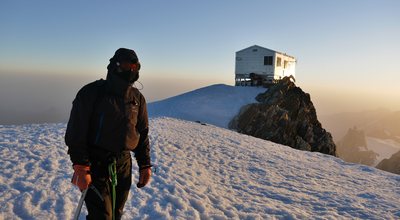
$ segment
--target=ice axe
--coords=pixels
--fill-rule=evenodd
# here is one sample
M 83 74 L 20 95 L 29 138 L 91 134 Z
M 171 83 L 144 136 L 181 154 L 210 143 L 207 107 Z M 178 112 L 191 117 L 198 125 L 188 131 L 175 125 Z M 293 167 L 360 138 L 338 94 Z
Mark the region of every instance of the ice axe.
M 104 201 L 104 199 L 101 194 L 94 185 L 90 185 L 88 188 L 83 191 L 82 192 L 81 197 L 79 201 L 78 205 L 75 212 L 73 220 L 78 220 L 83 204 L 84 201 L 88 190 L 91 189 L 93 190 L 100 199 L 102 201 Z
M 85 188 L 87 189 L 83 190 L 81 196 L 77 207 L 75 211 L 75 213 L 73 219 L 74 220 L 78 220 L 83 204 L 88 190 L 90 188 Z

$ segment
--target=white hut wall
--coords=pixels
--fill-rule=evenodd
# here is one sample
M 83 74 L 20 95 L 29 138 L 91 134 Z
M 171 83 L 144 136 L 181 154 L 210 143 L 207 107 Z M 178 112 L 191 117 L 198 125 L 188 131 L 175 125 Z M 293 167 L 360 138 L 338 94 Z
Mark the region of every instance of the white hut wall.
M 254 46 L 244 50 L 236 52 L 235 74 L 239 74 L 240 75 L 244 74 L 248 75 L 251 73 L 255 73 L 261 75 L 274 75 L 274 66 L 272 61 L 272 65 L 268 65 L 268 63 L 265 63 L 265 57 L 273 57 L 275 52 L 259 47 Z
M 280 53 L 276 53 L 274 66 L 275 68 L 274 75 L 274 79 L 278 80 L 284 78 L 282 77 L 293 75 L 291 76 L 295 77 L 295 68 L 296 62 L 295 58 Z

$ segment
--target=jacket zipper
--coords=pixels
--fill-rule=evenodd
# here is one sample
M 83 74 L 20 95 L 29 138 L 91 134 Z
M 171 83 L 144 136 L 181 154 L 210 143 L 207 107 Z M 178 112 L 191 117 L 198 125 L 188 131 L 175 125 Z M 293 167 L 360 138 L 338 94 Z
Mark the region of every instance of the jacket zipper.
M 100 133 L 102 129 L 104 117 L 104 112 L 102 112 L 100 116 L 99 123 L 99 125 L 96 136 L 95 143 L 96 145 L 98 142 L 100 137 Z

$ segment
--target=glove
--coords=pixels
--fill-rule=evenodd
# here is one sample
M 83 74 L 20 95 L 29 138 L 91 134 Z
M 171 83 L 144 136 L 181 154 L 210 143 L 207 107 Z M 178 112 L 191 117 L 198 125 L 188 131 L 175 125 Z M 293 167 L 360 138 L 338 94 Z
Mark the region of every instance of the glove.
M 87 165 L 73 165 L 74 173 L 71 182 L 75 185 L 82 191 L 88 188 L 92 181 L 90 173 L 90 167 Z
M 137 187 L 140 188 L 145 187 L 143 186 L 147 185 L 150 180 L 151 174 L 151 166 L 147 167 L 145 167 L 140 169 L 139 172 L 139 182 L 137 183 Z

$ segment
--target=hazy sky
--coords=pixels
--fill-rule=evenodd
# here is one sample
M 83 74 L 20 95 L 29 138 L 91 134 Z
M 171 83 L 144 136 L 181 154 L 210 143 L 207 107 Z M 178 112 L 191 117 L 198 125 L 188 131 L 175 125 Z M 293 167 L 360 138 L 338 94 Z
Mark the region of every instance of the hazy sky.
M 142 64 L 140 80 L 145 87 L 142 91 L 150 102 L 208 85 L 218 83 L 233 85 L 235 52 L 255 44 L 295 56 L 298 60 L 296 72 L 297 83 L 302 89 L 310 94 L 319 114 L 328 114 L 343 111 L 355 111 L 382 107 L 400 111 L 400 63 L 397 59 L 400 48 L 400 0 L 353 0 L 317 1 L 313 0 L 271 1 L 266 0 L 254 1 L 215 0 L 205 1 L 172 0 L 126 1 L 10 1 L 0 1 L 0 124 L 25 121 L 52 121 L 64 118 L 70 110 L 72 101 L 78 89 L 85 84 L 105 76 L 108 60 L 119 47 L 133 48 L 137 52 Z

